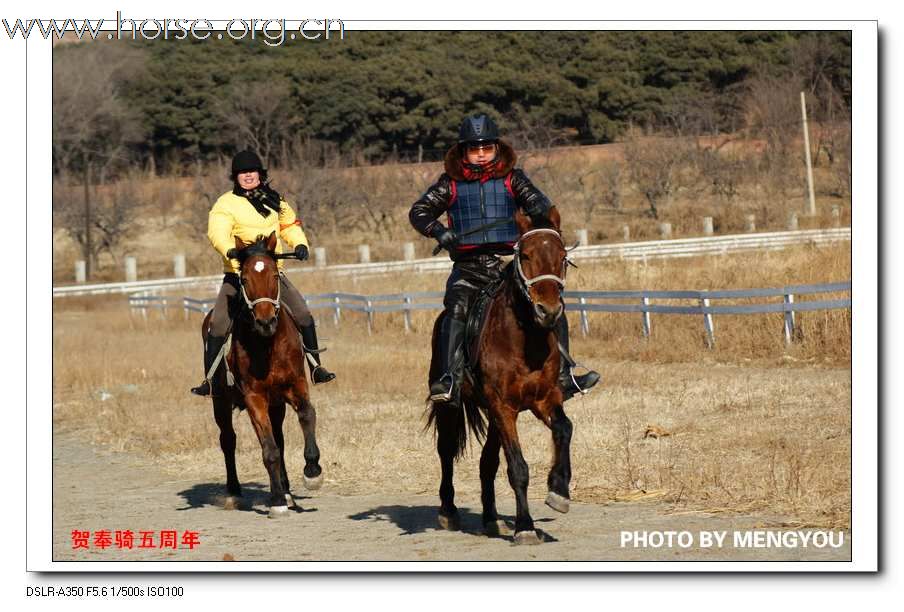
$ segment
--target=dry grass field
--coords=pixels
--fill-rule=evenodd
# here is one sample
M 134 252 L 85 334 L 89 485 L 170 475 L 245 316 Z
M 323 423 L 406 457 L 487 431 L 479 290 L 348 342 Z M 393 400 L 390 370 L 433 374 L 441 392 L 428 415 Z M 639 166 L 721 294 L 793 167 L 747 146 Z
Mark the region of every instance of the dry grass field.
M 654 316 L 650 340 L 641 339 L 639 315 L 593 313 L 590 336 L 582 338 L 572 317 L 573 353 L 604 376 L 598 391 L 565 404 L 574 423 L 572 492 L 577 501 L 612 502 L 627 499 L 651 499 L 668 512 L 766 511 L 788 517 L 798 524 L 843 527 L 850 525 L 851 316 L 849 311 L 802 313 L 803 341 L 785 349 L 780 314 L 715 317 L 716 348 L 705 349 L 699 316 Z M 53 339 L 54 427 L 79 432 L 95 443 L 152 459 L 165 471 L 217 482 L 226 479 L 209 402 L 187 393 L 201 375 L 200 316 L 172 312 L 168 319 L 130 317 L 125 296 L 55 299 Z M 430 328 L 435 312 L 415 313 L 412 333 L 405 335 L 400 315 L 377 315 L 375 331 L 369 336 L 363 317 L 344 313 L 341 326 L 334 329 L 331 317 L 323 317 L 320 334 L 329 348 L 323 359 L 339 375 L 336 382 L 312 391 L 327 486 L 341 493 L 373 493 L 389 490 L 431 494 L 438 488 L 439 470 L 431 435 L 423 431 Z M 850 251 L 847 246 L 639 264 L 615 261 L 586 264 L 569 274 L 570 289 L 715 289 L 764 287 L 850 279 Z M 361 293 L 441 289 L 446 278 L 440 274 L 331 279 L 317 274 L 296 278 L 304 294 L 341 290 Z M 551 451 L 550 433 L 527 413 L 519 421 L 534 493 L 543 489 Z M 235 412 L 239 440 L 238 469 L 242 480 L 266 482 L 258 444 L 246 416 Z M 478 447 L 474 445 L 459 465 L 455 484 L 460 498 L 479 498 Z M 287 460 L 291 477 L 303 467 L 301 431 L 294 420 L 286 419 Z M 502 470 L 498 487 L 501 496 L 511 495 Z

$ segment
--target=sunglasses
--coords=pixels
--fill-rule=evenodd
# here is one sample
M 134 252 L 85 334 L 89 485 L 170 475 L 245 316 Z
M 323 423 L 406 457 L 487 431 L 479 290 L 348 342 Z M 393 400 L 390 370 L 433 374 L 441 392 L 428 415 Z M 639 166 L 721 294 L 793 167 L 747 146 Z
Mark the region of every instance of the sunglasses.
M 475 153 L 483 151 L 491 151 L 495 150 L 496 143 L 481 143 L 479 144 L 473 144 L 467 146 L 467 151 Z

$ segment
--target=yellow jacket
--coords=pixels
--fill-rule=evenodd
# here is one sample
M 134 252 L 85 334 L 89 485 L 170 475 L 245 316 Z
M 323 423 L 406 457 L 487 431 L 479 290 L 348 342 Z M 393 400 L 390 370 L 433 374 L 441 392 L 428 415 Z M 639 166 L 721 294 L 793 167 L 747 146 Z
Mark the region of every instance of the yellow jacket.
M 208 221 L 208 238 L 215 249 L 223 258 L 225 272 L 239 273 L 238 260 L 228 260 L 226 254 L 229 249 L 235 248 L 235 236 L 247 243 L 254 242 L 258 236 L 268 236 L 273 232 L 277 232 L 278 237 L 289 246 L 290 251 L 300 244 L 309 245 L 301 224 L 295 213 L 285 200 L 280 200 L 280 210 L 278 216 L 274 211 L 270 211 L 267 217 L 263 217 L 246 198 L 236 195 L 230 191 L 219 197 L 210 211 Z M 277 246 L 277 253 L 283 252 L 280 242 Z

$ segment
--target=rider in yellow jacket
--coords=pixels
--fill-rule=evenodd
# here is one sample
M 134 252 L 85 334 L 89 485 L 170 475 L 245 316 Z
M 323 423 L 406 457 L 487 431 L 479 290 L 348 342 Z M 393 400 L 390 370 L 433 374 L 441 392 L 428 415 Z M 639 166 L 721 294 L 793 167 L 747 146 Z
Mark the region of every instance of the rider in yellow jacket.
M 204 371 L 206 376 L 220 351 L 232 325 L 232 319 L 238 308 L 236 298 L 240 290 L 239 267 L 235 245 L 235 237 L 250 245 L 260 236 L 268 236 L 275 231 L 301 261 L 307 259 L 309 244 L 300 221 L 291 207 L 267 182 L 267 174 L 259 157 L 251 151 L 242 151 L 235 156 L 232 163 L 233 190 L 222 195 L 215 203 L 208 216 L 208 240 L 223 259 L 225 275 L 211 316 L 208 337 L 204 352 Z M 284 274 L 280 271 L 280 300 L 300 332 L 307 351 L 312 355 L 311 376 L 315 384 L 328 382 L 336 376 L 321 365 L 314 321 L 304 299 Z M 205 378 L 201 385 L 191 389 L 194 394 L 209 395 L 211 391 L 210 381 Z M 284 252 L 279 244 L 276 252 Z
M 274 232 L 293 251 L 299 244 L 309 248 L 309 242 L 295 213 L 286 201 L 280 198 L 278 214 L 269 213 L 265 218 L 250 203 L 247 197 L 237 195 L 232 192 L 228 192 L 219 197 L 209 213 L 207 236 L 215 250 L 222 255 L 225 273 L 239 273 L 238 261 L 227 256 L 228 252 L 235 247 L 235 236 L 250 245 L 259 236 L 268 236 Z M 278 245 L 277 252 L 284 252 Z M 282 266 L 281 259 L 277 265 Z

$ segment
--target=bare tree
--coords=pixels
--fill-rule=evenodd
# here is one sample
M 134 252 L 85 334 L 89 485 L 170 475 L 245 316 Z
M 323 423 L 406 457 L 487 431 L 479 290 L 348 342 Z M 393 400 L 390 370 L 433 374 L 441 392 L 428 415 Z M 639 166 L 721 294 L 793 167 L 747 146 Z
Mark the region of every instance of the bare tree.
M 643 138 L 633 130 L 625 144 L 625 159 L 630 179 L 638 191 L 643 195 L 649 206 L 648 214 L 655 219 L 659 219 L 659 209 L 669 204 L 685 182 L 682 173 L 687 167 L 693 144 L 685 138 L 678 137 L 668 138 Z
M 98 251 L 92 236 L 97 226 L 92 199 L 92 187 L 113 168 L 126 161 L 128 145 L 140 139 L 142 131 L 138 117 L 121 99 L 119 91 L 143 66 L 143 54 L 131 47 L 115 43 L 94 42 L 85 45 L 61 46 L 54 51 L 52 113 L 54 171 L 59 178 L 79 181 L 83 190 L 81 211 L 75 212 L 75 201 L 68 197 L 55 203 L 70 209 L 57 218 L 66 220 L 66 229 L 81 236 L 77 241 L 81 245 L 86 264 L 86 272 L 89 277 Z
M 747 179 L 749 162 L 739 154 L 732 151 L 724 151 L 716 147 L 703 147 L 698 150 L 697 161 L 700 174 L 710 192 L 725 202 L 730 203 L 739 195 L 741 186 Z
M 288 81 L 269 81 L 265 83 L 252 81 L 232 84 L 223 96 L 219 97 L 213 108 L 214 115 L 232 132 L 232 143 L 237 149 L 250 148 L 256 151 L 268 167 L 275 161 L 275 157 L 281 152 L 286 156 L 292 133 L 303 123 L 291 106 L 290 87 Z M 281 159 L 281 163 L 286 163 L 286 159 Z
M 129 177 L 99 191 L 97 187 L 89 187 L 92 204 L 90 218 L 85 219 L 84 210 L 72 202 L 78 199 L 78 194 L 85 186 L 67 186 L 59 179 L 55 180 L 53 191 L 54 226 L 67 228 L 68 234 L 78 245 L 86 261 L 97 261 L 100 255 L 106 253 L 116 262 L 142 227 L 136 222 L 139 212 L 146 204 L 142 199 L 140 181 Z

